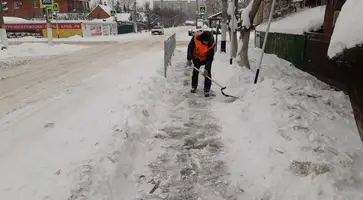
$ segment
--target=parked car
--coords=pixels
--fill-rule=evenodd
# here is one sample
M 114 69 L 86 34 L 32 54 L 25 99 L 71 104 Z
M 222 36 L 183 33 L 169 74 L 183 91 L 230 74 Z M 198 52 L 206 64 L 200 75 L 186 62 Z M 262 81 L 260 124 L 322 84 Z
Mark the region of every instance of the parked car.
M 164 35 L 164 28 L 161 26 L 156 26 L 152 28 L 151 33 L 153 35 Z
M 2 50 L 6 50 L 7 49 L 4 44 L 0 43 L 0 49 Z
M 189 29 L 188 32 L 188 36 L 195 36 L 193 35 L 197 32 L 201 32 L 204 30 L 200 29 Z

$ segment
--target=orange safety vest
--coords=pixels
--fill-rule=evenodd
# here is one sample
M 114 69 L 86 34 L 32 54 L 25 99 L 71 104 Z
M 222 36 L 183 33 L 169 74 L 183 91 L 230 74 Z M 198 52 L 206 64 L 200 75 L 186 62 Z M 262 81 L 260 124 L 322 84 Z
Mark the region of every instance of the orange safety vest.
M 213 48 L 214 48 L 215 44 L 215 42 L 213 43 L 211 47 L 209 47 L 206 45 L 205 45 L 200 41 L 196 38 L 202 33 L 198 32 L 197 32 L 194 37 L 195 47 L 193 54 L 194 58 L 198 59 L 202 61 L 206 60 L 206 56 L 208 51 Z

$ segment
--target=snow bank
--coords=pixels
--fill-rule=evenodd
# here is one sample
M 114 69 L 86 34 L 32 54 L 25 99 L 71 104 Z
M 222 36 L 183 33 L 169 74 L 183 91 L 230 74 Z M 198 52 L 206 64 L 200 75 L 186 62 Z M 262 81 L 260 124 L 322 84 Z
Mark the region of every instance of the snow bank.
M 212 76 L 222 85 L 227 86 L 226 93 L 240 96 L 240 100 L 227 104 L 222 101 L 223 97 L 213 101 L 213 107 L 209 109 L 215 113 L 223 128 L 223 139 L 226 153 L 223 157 L 230 173 L 230 184 L 234 185 L 244 191 L 239 198 L 244 199 L 265 199 L 284 200 L 299 199 L 320 200 L 343 199 L 361 199 L 363 192 L 363 176 L 362 172 L 363 162 L 363 150 L 354 119 L 349 99 L 344 93 L 335 91 L 315 78 L 293 67 L 290 63 L 279 58 L 274 55 L 265 55 L 262 65 L 261 74 L 258 85 L 253 84 L 254 73 L 237 65 L 229 66 L 229 57 L 218 53 L 213 63 Z M 249 52 L 252 69 L 257 69 L 257 60 L 260 55 L 260 49 L 251 48 Z M 215 84 L 211 88 L 218 93 L 219 89 Z
M 345 49 L 353 48 L 357 45 L 363 45 L 363 24 L 361 18 L 361 13 L 363 10 L 363 0 L 347 0 L 343 6 L 338 18 L 337 19 L 334 30 L 329 47 L 328 52 L 328 56 L 331 58 L 336 56 L 340 53 Z
M 324 20 L 325 10 L 325 6 L 321 6 L 313 8 L 306 9 L 290 15 L 278 20 L 271 23 L 270 32 L 281 33 L 301 35 L 306 32 L 319 30 L 323 24 Z M 267 26 L 267 22 L 256 27 L 256 31 L 265 31 Z
M 51 46 L 51 47 L 44 43 L 22 43 L 24 44 L 17 45 L 13 45 L 9 46 L 9 49 L 0 51 L 0 59 L 2 60 L 15 58 L 41 56 L 51 55 L 64 54 L 68 54 L 86 48 L 85 46 L 75 45 L 67 45 L 63 44 Z
M 7 23 L 26 23 L 30 21 L 27 20 L 22 18 L 16 17 L 10 17 L 4 16 L 4 22 Z

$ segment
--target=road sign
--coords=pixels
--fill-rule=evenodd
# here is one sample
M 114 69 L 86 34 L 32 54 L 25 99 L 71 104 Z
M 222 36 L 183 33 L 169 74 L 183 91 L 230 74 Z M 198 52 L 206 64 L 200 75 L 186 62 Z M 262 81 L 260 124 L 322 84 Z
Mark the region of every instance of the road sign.
M 48 7 L 53 7 L 54 5 L 54 0 L 40 0 L 40 5 L 42 8 L 46 7 L 50 6 Z
M 204 14 L 206 11 L 206 6 L 199 6 L 198 9 L 199 14 Z
M 59 7 L 58 3 L 54 3 L 53 7 L 53 11 L 57 13 L 59 12 Z
M 47 17 L 48 22 L 51 22 L 53 18 L 53 11 L 52 7 L 46 7 Z
M 115 10 L 111 10 L 111 16 L 115 16 L 116 15 L 116 11 Z

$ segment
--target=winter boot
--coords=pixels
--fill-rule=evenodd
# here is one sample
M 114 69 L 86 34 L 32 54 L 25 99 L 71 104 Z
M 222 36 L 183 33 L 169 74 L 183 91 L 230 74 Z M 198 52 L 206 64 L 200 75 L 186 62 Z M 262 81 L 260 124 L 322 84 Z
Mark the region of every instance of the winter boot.
M 210 92 L 208 91 L 204 91 L 204 95 L 205 97 L 209 97 L 210 96 Z
M 190 92 L 192 93 L 196 93 L 196 88 L 192 88 Z

